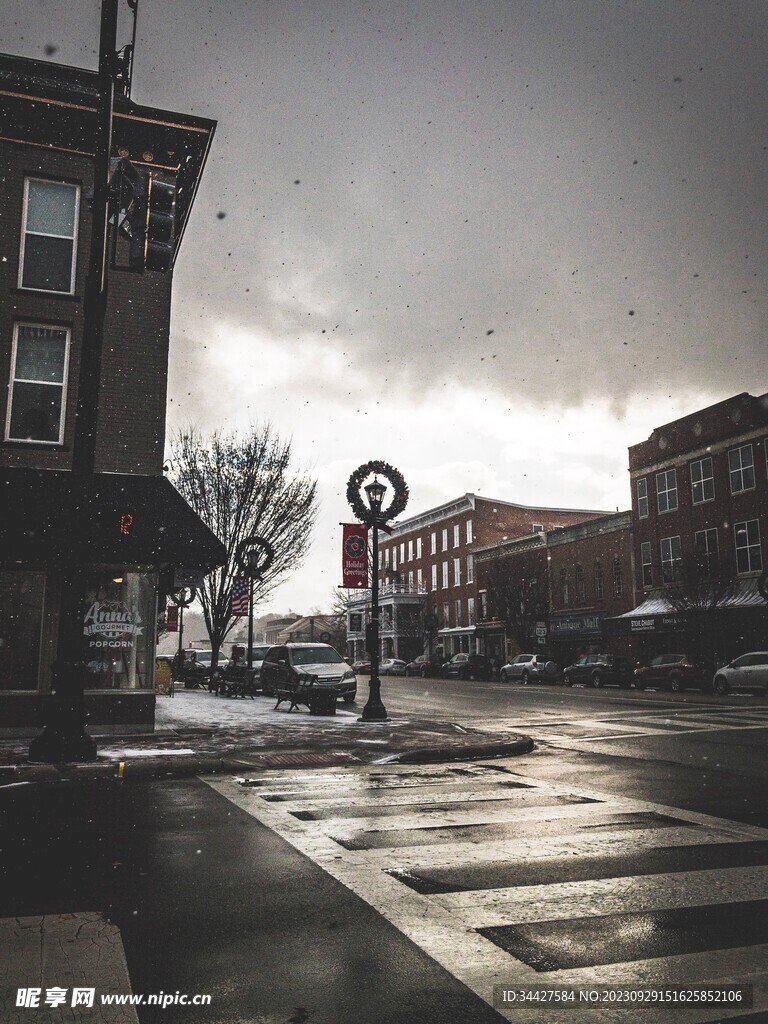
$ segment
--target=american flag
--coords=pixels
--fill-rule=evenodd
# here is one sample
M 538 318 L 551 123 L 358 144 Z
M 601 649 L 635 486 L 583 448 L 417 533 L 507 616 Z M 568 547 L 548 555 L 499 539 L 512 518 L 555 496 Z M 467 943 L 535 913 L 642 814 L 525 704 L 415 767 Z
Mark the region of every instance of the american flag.
M 245 576 L 238 576 L 234 578 L 231 600 L 231 615 L 234 617 L 248 615 L 249 607 L 249 578 Z

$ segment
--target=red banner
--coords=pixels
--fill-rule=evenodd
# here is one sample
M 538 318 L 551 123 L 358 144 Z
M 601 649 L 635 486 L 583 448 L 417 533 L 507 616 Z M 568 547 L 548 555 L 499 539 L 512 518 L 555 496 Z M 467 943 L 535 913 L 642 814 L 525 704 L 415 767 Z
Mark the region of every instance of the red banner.
M 178 632 L 178 614 L 179 610 L 177 605 L 168 605 L 166 611 L 166 632 Z
M 368 562 L 368 528 L 360 523 L 353 524 L 343 524 L 342 586 L 346 588 L 365 588 L 369 587 Z

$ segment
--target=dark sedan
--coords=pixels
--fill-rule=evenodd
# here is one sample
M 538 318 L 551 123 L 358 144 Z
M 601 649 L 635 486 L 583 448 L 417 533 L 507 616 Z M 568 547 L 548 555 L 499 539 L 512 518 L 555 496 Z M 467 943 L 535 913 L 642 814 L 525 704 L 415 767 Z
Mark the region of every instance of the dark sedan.
M 487 680 L 491 679 L 491 666 L 489 660 L 483 655 L 460 653 L 456 655 L 441 668 L 444 678 L 450 678 Z
M 680 692 L 689 686 L 703 688 L 707 685 L 706 675 L 702 666 L 683 654 L 662 654 L 652 659 L 648 665 L 639 667 L 635 671 L 635 687 L 640 690 L 647 687 L 668 689 L 674 692 Z
M 406 665 L 405 676 L 412 676 L 417 675 L 423 678 L 430 676 L 439 676 L 442 663 L 441 659 L 425 654 L 418 657 Z
M 632 680 L 632 672 L 628 659 L 604 654 L 592 654 L 581 657 L 573 664 L 564 669 L 563 680 L 566 686 L 572 686 L 578 683 L 598 688 L 604 685 L 615 685 L 625 688 L 629 688 Z

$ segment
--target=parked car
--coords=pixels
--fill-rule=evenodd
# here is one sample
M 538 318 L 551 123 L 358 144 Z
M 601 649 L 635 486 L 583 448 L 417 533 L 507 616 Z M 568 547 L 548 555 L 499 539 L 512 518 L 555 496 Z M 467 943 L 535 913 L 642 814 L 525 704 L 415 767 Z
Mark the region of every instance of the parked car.
M 520 654 L 500 668 L 499 677 L 502 682 L 519 681 L 524 684 L 531 682 L 544 681 L 553 682 L 558 680 L 560 676 L 559 668 L 555 662 L 540 655 L 534 654 Z
M 273 696 L 277 689 L 293 683 L 298 676 L 307 675 L 317 676 L 317 686 L 337 686 L 345 703 L 353 702 L 356 696 L 357 682 L 354 669 L 347 664 L 336 650 L 328 644 L 318 643 L 288 643 L 270 647 L 261 665 L 261 686 L 264 694 Z
M 353 662 L 351 666 L 354 672 L 366 675 L 370 674 L 371 668 L 370 658 Z
M 604 654 L 590 654 L 580 658 L 573 664 L 566 667 L 563 672 L 563 681 L 566 686 L 572 686 L 578 682 L 598 688 L 604 685 L 617 685 L 624 688 L 630 688 L 633 676 L 632 670 L 628 659 Z
M 768 691 L 768 652 L 753 652 L 739 656 L 727 665 L 718 669 L 714 677 L 713 684 L 714 692 L 721 695 L 726 694 L 732 690 L 743 690 L 764 692 Z
M 642 690 L 648 687 L 661 687 L 676 692 L 682 692 L 687 686 L 700 687 L 705 686 L 705 673 L 702 666 L 683 654 L 670 653 L 659 655 L 653 658 L 647 666 L 640 666 L 636 668 L 634 676 L 636 689 Z
M 185 658 L 183 670 L 183 677 L 185 688 L 194 688 L 198 686 L 207 686 L 210 680 L 213 654 L 212 650 L 199 650 L 185 649 L 184 654 Z M 227 660 L 220 651 L 217 666 L 218 671 L 223 671 Z M 194 660 L 190 657 L 195 654 Z
M 458 653 L 442 666 L 442 673 L 445 678 L 451 678 L 489 680 L 491 676 L 491 667 L 488 658 L 483 655 L 476 654 Z
M 412 661 L 406 664 L 405 676 L 420 675 L 422 678 L 430 676 L 439 676 L 442 663 L 442 659 L 433 655 L 425 655 L 419 656 Z
M 380 666 L 380 673 L 387 675 L 405 675 L 406 669 L 406 663 L 403 659 L 389 658 L 381 661 Z
M 269 645 L 262 645 L 260 646 L 255 646 L 251 648 L 251 656 L 252 668 L 254 672 L 254 679 L 258 680 L 260 678 L 260 674 L 263 661 L 269 650 Z

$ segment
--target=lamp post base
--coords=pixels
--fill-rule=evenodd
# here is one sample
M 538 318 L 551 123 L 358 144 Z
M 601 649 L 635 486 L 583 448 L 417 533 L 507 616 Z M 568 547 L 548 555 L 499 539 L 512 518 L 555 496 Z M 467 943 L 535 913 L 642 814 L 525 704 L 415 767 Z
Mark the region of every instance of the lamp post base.
M 369 683 L 370 695 L 368 701 L 364 707 L 360 720 L 363 721 L 384 721 L 388 720 L 387 711 L 381 700 L 380 693 L 380 681 L 377 676 L 371 676 Z

